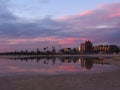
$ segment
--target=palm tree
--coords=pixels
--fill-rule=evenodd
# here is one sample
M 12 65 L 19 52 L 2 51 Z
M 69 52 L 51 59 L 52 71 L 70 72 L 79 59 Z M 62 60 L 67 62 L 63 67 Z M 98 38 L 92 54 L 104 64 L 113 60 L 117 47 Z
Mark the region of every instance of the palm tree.
M 43 49 L 44 51 L 44 55 L 46 53 L 46 49 L 48 48 L 44 47 Z
M 61 44 L 59 47 L 59 55 L 61 52 Z
M 37 47 L 36 51 L 38 55 L 39 53 L 40 52 L 38 48 Z
M 52 53 L 55 54 L 56 54 L 55 46 L 52 46 Z
M 28 50 L 25 50 L 25 54 L 28 54 Z

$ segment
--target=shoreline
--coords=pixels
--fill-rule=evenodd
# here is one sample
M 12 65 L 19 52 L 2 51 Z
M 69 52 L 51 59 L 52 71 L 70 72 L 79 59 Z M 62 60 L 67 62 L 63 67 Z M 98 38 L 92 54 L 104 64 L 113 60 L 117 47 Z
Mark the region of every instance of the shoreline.
M 120 54 L 82 54 L 78 55 L 0 55 L 0 59 L 3 58 L 25 58 L 38 57 L 120 57 Z

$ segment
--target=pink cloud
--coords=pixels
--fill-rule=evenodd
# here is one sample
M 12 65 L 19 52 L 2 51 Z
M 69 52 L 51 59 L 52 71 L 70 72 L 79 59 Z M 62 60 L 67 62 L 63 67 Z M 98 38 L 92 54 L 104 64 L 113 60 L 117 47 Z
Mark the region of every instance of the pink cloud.
M 65 21 L 66 20 L 78 18 L 84 16 L 91 15 L 89 14 L 95 13 L 93 11 L 89 10 L 87 11 L 86 11 L 76 15 L 66 16 L 62 16 L 60 19 Z
M 76 19 L 76 21 L 79 21 L 77 22 L 76 23 L 80 22 L 82 20 L 82 22 L 86 21 L 86 23 L 89 22 L 91 22 L 92 19 L 92 22 L 98 21 L 95 23 L 97 23 L 102 20 L 105 19 L 103 20 L 107 19 L 108 20 L 107 18 L 119 17 L 120 15 L 120 3 L 112 3 L 110 4 L 105 4 L 101 5 L 97 8 L 93 10 L 88 10 L 84 12 L 74 15 L 63 16 L 62 19 L 64 20 L 68 20 L 72 22 L 74 20 L 74 23 Z M 84 20 L 81 19 L 82 17 L 86 16 Z
M 83 37 L 85 38 L 66 38 L 59 40 L 59 44 L 66 45 L 71 45 L 77 43 L 79 41 L 80 42 L 87 41 L 88 40 L 93 41 L 95 40 L 91 38 L 87 38 Z
M 120 17 L 120 11 L 118 11 L 109 15 L 108 14 L 108 18 Z
M 63 20 L 66 20 L 70 18 L 66 16 L 64 16 L 60 18 Z
M 98 39 L 100 43 L 105 42 L 111 42 L 115 41 L 117 42 L 119 37 L 120 36 L 118 36 L 120 32 L 119 33 L 120 27 L 120 3 L 118 2 L 119 3 L 115 3 L 100 5 L 100 6 L 93 10 L 89 10 L 75 15 L 71 15 L 65 16 L 67 18 L 65 22 L 67 23 L 70 28 L 71 26 L 70 30 L 74 32 L 76 32 L 76 36 L 79 32 L 79 37 L 78 35 L 77 39 L 76 39 L 71 42 L 70 40 L 68 43 L 68 44 L 73 43 L 75 43 L 76 40 L 84 41 L 89 40 L 91 40 L 95 42 L 98 42 Z M 68 42 L 64 42 L 62 43 L 66 43 Z
M 75 16 L 79 17 L 89 15 L 95 13 L 93 11 L 89 10 L 87 11 L 86 11 Z
M 112 3 L 107 5 L 105 4 L 101 5 L 100 8 L 105 9 L 107 11 L 106 16 L 109 18 L 120 17 L 120 3 Z
M 4 37 L 4 41 L 5 43 L 4 44 L 0 44 L 1 50 L 4 51 L 9 51 L 13 50 L 17 48 L 17 50 L 25 49 L 29 49 L 33 48 L 34 49 L 38 48 L 42 49 L 47 46 L 50 47 L 53 45 L 57 45 L 68 46 L 66 45 L 70 46 L 71 44 L 71 46 L 75 44 L 76 43 L 78 43 L 88 40 L 94 41 L 92 40 L 94 39 L 88 38 L 83 37 L 85 38 L 79 38 L 75 37 L 77 38 L 72 37 L 68 38 L 64 38 L 50 37 L 39 37 L 40 38 L 25 39 L 27 38 L 23 39 L 24 38 L 20 39 L 22 38 L 11 39 L 13 38 L 9 39 L 7 38 L 5 39 Z M 0 40 L 1 42 L 1 38 Z M 5 44 L 7 45 L 4 45 Z
M 63 38 L 65 39 L 61 39 L 59 42 L 59 44 L 63 44 L 61 45 L 68 44 L 73 44 L 76 40 L 76 38 Z

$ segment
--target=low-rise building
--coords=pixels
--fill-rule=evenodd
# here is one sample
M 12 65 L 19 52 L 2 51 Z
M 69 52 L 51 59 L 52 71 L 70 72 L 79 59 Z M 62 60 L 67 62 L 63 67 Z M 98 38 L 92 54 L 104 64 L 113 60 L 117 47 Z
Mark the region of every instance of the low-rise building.
M 119 53 L 119 48 L 115 45 L 98 45 L 100 46 L 95 46 L 93 47 L 93 51 L 96 53 L 115 53 L 113 52 L 118 53 Z

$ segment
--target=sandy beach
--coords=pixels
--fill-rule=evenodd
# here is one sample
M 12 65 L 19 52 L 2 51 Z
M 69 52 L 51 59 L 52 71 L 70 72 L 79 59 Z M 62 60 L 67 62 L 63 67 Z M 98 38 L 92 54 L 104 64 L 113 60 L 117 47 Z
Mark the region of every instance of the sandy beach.
M 0 90 L 120 90 L 120 71 L 115 71 L 117 72 L 110 72 L 98 74 L 84 74 L 68 75 L 61 75 L 45 76 L 26 76 L 10 77 L 1 77 L 0 80 Z
M 0 77 L 0 90 L 120 90 L 120 69 L 113 71 L 100 73 L 84 74 L 85 73 L 77 74 L 71 74 L 53 75 L 48 75 L 26 76 L 15 76 L 9 77 L 11 76 L 5 77 Z M 117 57 L 112 57 L 110 61 L 110 62 L 119 67 L 120 67 L 120 58 L 119 56 Z

